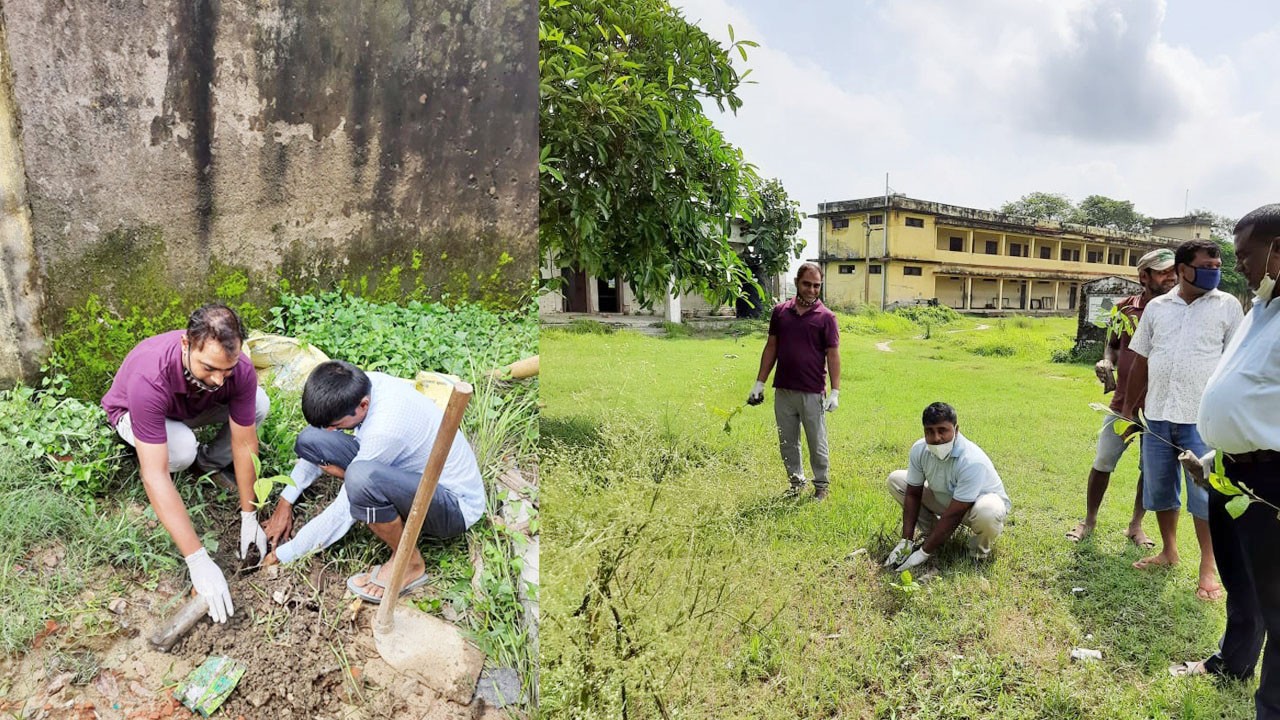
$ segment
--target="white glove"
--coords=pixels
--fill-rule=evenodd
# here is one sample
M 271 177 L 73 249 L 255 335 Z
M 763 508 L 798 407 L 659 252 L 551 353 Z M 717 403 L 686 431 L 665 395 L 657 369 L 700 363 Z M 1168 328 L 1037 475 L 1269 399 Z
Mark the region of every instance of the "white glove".
M 757 381 L 754 385 L 748 397 L 747 402 L 748 405 L 756 405 L 761 404 L 764 400 L 764 394 L 765 384 L 761 381 Z
M 827 412 L 831 412 L 837 409 L 838 405 L 838 395 L 839 391 L 835 389 L 832 389 L 825 400 L 824 405 L 824 410 Z
M 906 539 L 902 539 L 893 549 L 886 560 L 883 564 L 885 568 L 901 563 L 905 556 L 909 554 L 912 548 L 912 542 Z
M 197 593 L 207 601 L 209 616 L 215 622 L 224 623 L 233 612 L 233 606 L 229 590 L 224 575 L 218 566 L 209 556 L 204 547 L 185 557 L 192 583 Z
M 921 548 L 912 553 L 904 562 L 895 569 L 895 572 L 902 572 L 920 565 L 929 559 L 930 555 Z
M 247 557 L 247 550 L 251 545 L 257 544 L 259 552 L 259 561 L 266 557 L 267 540 L 265 531 L 257 520 L 256 511 L 241 511 L 240 553 L 238 557 L 243 560 Z

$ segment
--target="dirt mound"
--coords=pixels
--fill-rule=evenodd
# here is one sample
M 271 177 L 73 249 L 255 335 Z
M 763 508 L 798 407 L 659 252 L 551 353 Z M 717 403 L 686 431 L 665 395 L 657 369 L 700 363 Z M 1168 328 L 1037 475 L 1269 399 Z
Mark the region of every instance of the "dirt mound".
M 274 567 L 242 575 L 232 570 L 239 562 L 220 552 L 216 560 L 226 569 L 236 612 L 224 626 L 204 618 L 166 654 L 154 650 L 145 638 L 186 599 L 182 588 L 162 584 L 151 591 L 137 585 L 120 597 L 89 602 L 87 611 L 64 626 L 51 625 L 37 647 L 24 656 L 0 661 L 0 711 L 26 718 L 142 718 L 195 717 L 172 700 L 172 692 L 187 674 L 211 655 L 225 655 L 246 664 L 247 671 L 219 713 L 224 718 L 429 718 L 433 720 L 506 715 L 477 701 L 468 707 L 452 703 L 419 683 L 395 672 L 378 657 L 370 627 L 377 607 L 356 601 L 346 591 L 345 581 L 318 556 L 286 568 Z M 223 547 L 230 548 L 235 538 L 225 537 Z

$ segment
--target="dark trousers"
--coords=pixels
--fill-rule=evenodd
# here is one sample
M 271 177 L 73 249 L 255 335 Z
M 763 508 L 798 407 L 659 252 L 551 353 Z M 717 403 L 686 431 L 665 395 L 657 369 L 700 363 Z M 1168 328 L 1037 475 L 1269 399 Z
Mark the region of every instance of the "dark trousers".
M 316 465 L 334 465 L 344 470 L 344 484 L 354 520 L 367 523 L 384 523 L 408 517 L 421 477 L 421 471 L 413 472 L 374 461 L 354 461 L 359 449 L 359 441 L 347 433 L 308 427 L 299 434 L 295 446 L 297 456 Z M 447 487 L 437 485 L 421 529 L 425 535 L 445 539 L 461 535 L 467 527 L 456 497 Z
M 1240 518 L 1232 518 L 1225 509 L 1229 497 L 1210 490 L 1208 519 L 1217 566 L 1226 592 L 1227 625 L 1218 652 L 1205 662 L 1208 672 L 1235 679 L 1246 679 L 1252 676 L 1265 638 L 1269 637 L 1263 657 L 1260 685 L 1254 699 L 1258 720 L 1280 720 L 1280 562 L 1275 544 L 1280 532 L 1280 523 L 1275 510 L 1261 503 L 1252 503 Z M 1226 476 L 1235 483 L 1248 485 L 1259 497 L 1280 506 L 1280 461 L 1237 463 L 1228 458 L 1223 461 Z

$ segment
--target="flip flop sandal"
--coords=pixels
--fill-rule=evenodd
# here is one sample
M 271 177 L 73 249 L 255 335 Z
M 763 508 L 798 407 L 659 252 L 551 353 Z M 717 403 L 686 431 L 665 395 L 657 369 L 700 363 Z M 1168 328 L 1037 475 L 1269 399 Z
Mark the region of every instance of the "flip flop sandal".
M 373 566 L 369 571 L 358 573 L 348 578 L 347 587 L 352 593 L 363 600 L 372 604 L 380 604 L 382 597 L 372 595 L 365 590 L 370 584 L 385 590 L 387 586 L 384 582 L 377 579 L 377 575 L 383 565 L 379 564 Z M 399 594 L 402 597 L 407 593 L 427 583 L 429 579 L 428 575 L 425 571 L 423 574 L 412 580 L 406 582 Z M 355 585 L 355 578 L 367 575 L 368 579 L 364 585 Z
M 1169 667 L 1169 673 L 1174 677 L 1184 677 L 1202 675 L 1208 674 L 1203 661 L 1188 661 L 1186 662 L 1174 664 Z

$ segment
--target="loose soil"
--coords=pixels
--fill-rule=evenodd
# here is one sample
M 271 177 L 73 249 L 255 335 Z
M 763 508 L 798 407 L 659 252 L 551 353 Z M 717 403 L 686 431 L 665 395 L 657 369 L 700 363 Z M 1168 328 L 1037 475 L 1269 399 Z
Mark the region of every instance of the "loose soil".
M 50 624 L 28 654 L 0 659 L 0 715 L 24 718 L 181 718 L 196 717 L 171 698 L 173 691 L 186 675 L 211 655 L 225 655 L 243 662 L 248 670 L 216 716 L 227 718 L 351 718 L 406 718 L 440 720 L 481 717 L 504 718 L 506 712 L 486 707 L 481 699 L 466 707 L 451 702 L 416 681 L 394 671 L 379 658 L 370 626 L 377 607 L 354 599 L 347 591 L 345 581 L 321 554 L 284 568 L 276 566 L 242 576 L 234 571 L 241 563 L 232 556 L 238 540 L 238 520 L 233 506 L 214 514 L 226 529 L 215 558 L 226 573 L 236 611 L 224 626 L 204 618 L 166 654 L 152 649 L 146 637 L 185 602 L 185 573 L 160 582 L 153 592 L 134 581 L 123 602 L 86 591 L 81 598 L 87 609 L 62 626 Z M 87 583 L 90 587 L 105 588 L 111 571 L 104 568 L 100 581 Z

